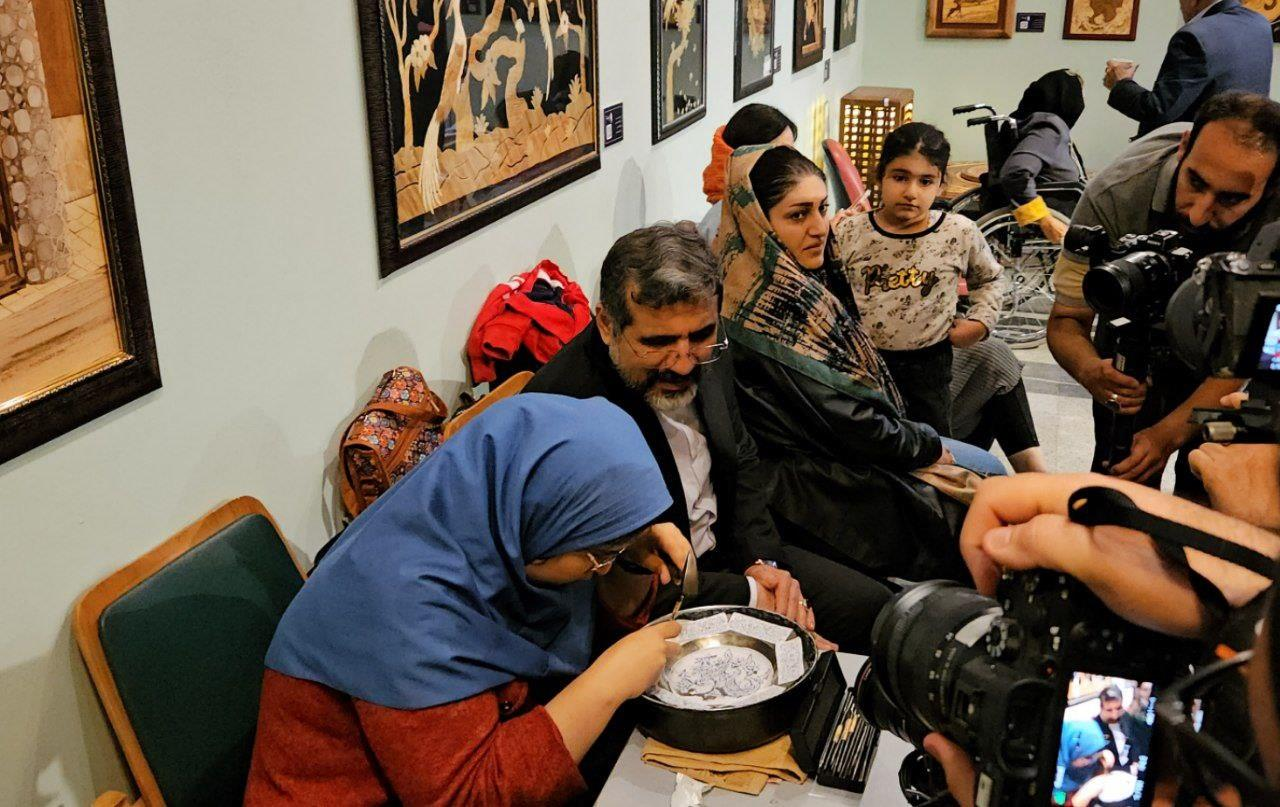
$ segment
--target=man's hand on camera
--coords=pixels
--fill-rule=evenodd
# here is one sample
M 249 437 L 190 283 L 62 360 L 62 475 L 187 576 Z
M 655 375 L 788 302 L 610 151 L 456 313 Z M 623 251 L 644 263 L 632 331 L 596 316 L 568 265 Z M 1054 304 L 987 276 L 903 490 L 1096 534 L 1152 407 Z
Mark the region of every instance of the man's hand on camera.
M 1214 510 L 1269 530 L 1280 531 L 1280 446 L 1243 444 L 1229 445 L 1206 443 L 1189 454 L 1190 469 L 1203 481 Z
M 1150 537 L 1134 531 L 1112 527 L 1086 528 L 1066 518 L 1069 495 L 1086 486 L 1101 486 L 1119 489 L 1146 512 L 1223 537 L 1274 557 L 1280 553 L 1280 537 L 1200 506 L 1136 484 L 1094 474 L 1059 475 L 1021 474 L 1013 477 L 996 477 L 981 482 L 961 532 L 961 551 L 980 592 L 993 595 L 1002 570 L 1051 569 L 1071 575 L 1088 587 L 1115 613 L 1139 625 L 1172 635 L 1195 636 L 1203 632 L 1205 612 L 1184 571 L 1163 561 Z M 1232 606 L 1242 606 L 1270 585 L 1270 580 L 1222 560 L 1187 549 L 1188 564 L 1220 590 Z
M 1162 472 L 1172 454 L 1180 446 L 1179 435 L 1168 434 L 1161 424 L 1139 431 L 1134 435 L 1129 456 L 1109 470 L 1111 474 L 1122 479 L 1138 482 L 1144 482 L 1156 474 Z
M 1079 380 L 1097 402 L 1117 409 L 1120 414 L 1133 415 L 1138 413 L 1147 394 L 1147 384 L 1114 369 L 1113 360 L 1099 358 L 1086 367 Z
M 937 732 L 925 736 L 924 748 L 943 768 L 949 792 L 961 807 L 974 807 L 977 776 L 972 760 L 960 747 Z

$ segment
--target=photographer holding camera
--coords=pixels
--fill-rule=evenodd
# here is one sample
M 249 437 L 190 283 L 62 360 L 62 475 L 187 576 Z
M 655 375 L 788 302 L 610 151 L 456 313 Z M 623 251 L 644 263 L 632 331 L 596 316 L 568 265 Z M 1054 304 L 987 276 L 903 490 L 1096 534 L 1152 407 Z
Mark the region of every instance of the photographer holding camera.
M 1263 226 L 1280 218 L 1280 201 L 1275 193 L 1280 147 L 1280 104 L 1258 95 L 1228 91 L 1205 102 L 1193 125 L 1171 124 L 1134 143 L 1090 183 L 1073 215 L 1072 225 L 1101 226 L 1111 239 L 1174 230 L 1193 258 L 1227 250 L 1248 251 Z M 1197 428 L 1187 423 L 1194 408 L 1215 406 L 1221 397 L 1240 388 L 1239 381 L 1196 374 L 1177 362 L 1159 361 L 1135 378 L 1115 366 L 1116 338 L 1112 320 L 1100 321 L 1095 342 L 1090 335 L 1099 313 L 1085 300 L 1084 279 L 1090 268 L 1087 257 L 1068 248 L 1062 253 L 1054 272 L 1056 298 L 1048 325 L 1048 344 L 1055 358 L 1093 396 L 1096 448 L 1093 469 L 1124 479 L 1156 485 L 1170 456 L 1194 438 Z M 1112 456 L 1112 429 L 1119 418 L 1132 418 L 1134 433 L 1123 457 Z M 1178 464 L 1178 490 L 1197 487 L 1183 453 Z
M 1223 643 L 1248 644 L 1257 615 L 1266 614 L 1245 674 L 1247 689 L 1239 714 L 1248 713 L 1253 729 L 1252 746 L 1265 774 L 1250 768 L 1240 757 L 1249 756 L 1250 743 L 1238 743 L 1232 752 L 1197 728 L 1168 727 L 1180 750 L 1180 768 L 1188 782 L 1156 781 L 1154 804 L 1276 804 L 1280 798 L 1280 713 L 1276 699 L 1280 685 L 1280 599 L 1265 596 L 1273 579 L 1190 547 L 1185 550 L 1185 567 L 1172 561 L 1149 536 L 1127 528 L 1083 525 L 1071 517 L 1073 498 L 1084 490 L 1112 489 L 1128 497 L 1140 512 L 1194 529 L 1274 559 L 1280 552 L 1280 536 L 1199 506 L 1134 484 L 1093 474 L 1063 476 L 1027 475 L 984 481 L 969 512 L 961 537 L 962 551 L 981 592 L 994 594 L 1002 570 L 1057 569 L 1082 583 L 1114 613 L 1145 628 L 1176 636 L 1206 636 L 1222 629 L 1208 600 L 1219 598 L 1236 615 Z M 987 803 L 973 761 L 959 745 L 935 732 L 924 738 L 924 748 L 942 764 L 951 795 L 963 806 Z M 1175 701 L 1175 707 L 1155 707 L 1164 722 L 1185 700 L 1189 713 L 1196 691 L 1190 683 L 1156 693 L 1162 701 Z M 1209 672 L 1233 679 L 1247 653 L 1215 666 Z

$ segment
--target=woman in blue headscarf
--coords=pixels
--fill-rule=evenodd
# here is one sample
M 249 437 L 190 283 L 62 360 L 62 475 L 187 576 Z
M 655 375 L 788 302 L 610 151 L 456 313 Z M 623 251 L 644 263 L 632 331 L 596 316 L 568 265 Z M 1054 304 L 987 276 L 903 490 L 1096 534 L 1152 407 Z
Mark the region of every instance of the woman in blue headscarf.
M 633 632 L 589 664 L 597 599 L 610 604 L 615 625 L 645 622 L 653 578 L 613 570 L 613 561 L 624 551 L 668 582 L 670 577 L 654 546 L 681 565 L 689 546 L 678 532 L 652 522 L 672 504 L 660 472 L 634 420 L 605 400 L 529 394 L 498 403 L 462 430 L 353 522 L 286 611 L 268 651 L 259 725 L 245 804 L 551 804 L 565 801 L 584 787 L 577 765 L 619 705 L 649 688 L 665 664 L 678 628 L 670 623 Z M 528 682 L 577 676 L 543 707 L 530 701 Z
M 1054 790 L 1066 798 L 1069 804 L 1073 795 L 1092 778 L 1107 771 L 1115 764 L 1115 760 L 1106 749 L 1107 744 L 1099 724 L 1092 720 L 1079 721 L 1064 721 L 1061 734 L 1057 766 L 1058 776 Z

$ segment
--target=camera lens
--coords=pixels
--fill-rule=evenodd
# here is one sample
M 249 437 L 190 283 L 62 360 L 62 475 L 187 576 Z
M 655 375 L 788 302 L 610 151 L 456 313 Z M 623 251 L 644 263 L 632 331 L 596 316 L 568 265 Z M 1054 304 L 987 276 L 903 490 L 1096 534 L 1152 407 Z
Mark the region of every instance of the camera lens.
M 858 686 L 859 704 L 872 724 L 918 745 L 927 733 L 939 729 L 950 706 L 948 695 L 954 675 L 969 658 L 986 652 L 985 637 L 1000 608 L 995 601 L 951 581 L 929 581 L 898 593 L 881 611 L 872 629 L 872 670 Z
M 1086 302 L 1095 310 L 1107 316 L 1117 316 L 1126 314 L 1145 303 L 1153 276 L 1165 269 L 1165 261 L 1154 252 L 1139 252 L 1092 268 L 1086 274 L 1083 281 L 1083 292 Z

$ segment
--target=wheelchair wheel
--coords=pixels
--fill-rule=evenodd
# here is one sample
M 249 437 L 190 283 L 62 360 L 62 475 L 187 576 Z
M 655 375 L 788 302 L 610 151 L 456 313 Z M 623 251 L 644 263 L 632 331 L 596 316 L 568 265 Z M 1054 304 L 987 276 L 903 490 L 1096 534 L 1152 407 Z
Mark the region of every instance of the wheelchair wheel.
M 1043 237 L 1038 227 L 1021 227 L 1016 221 L 1010 208 L 1006 207 L 987 214 L 976 222 L 1002 267 L 1006 288 L 994 334 L 1015 349 L 1030 349 L 1042 344 L 1045 340 L 1049 315 L 1054 299 L 1052 280 L 1053 268 L 1062 248 Z M 1070 222 L 1066 216 L 1054 209 L 1051 214 L 1064 223 Z

